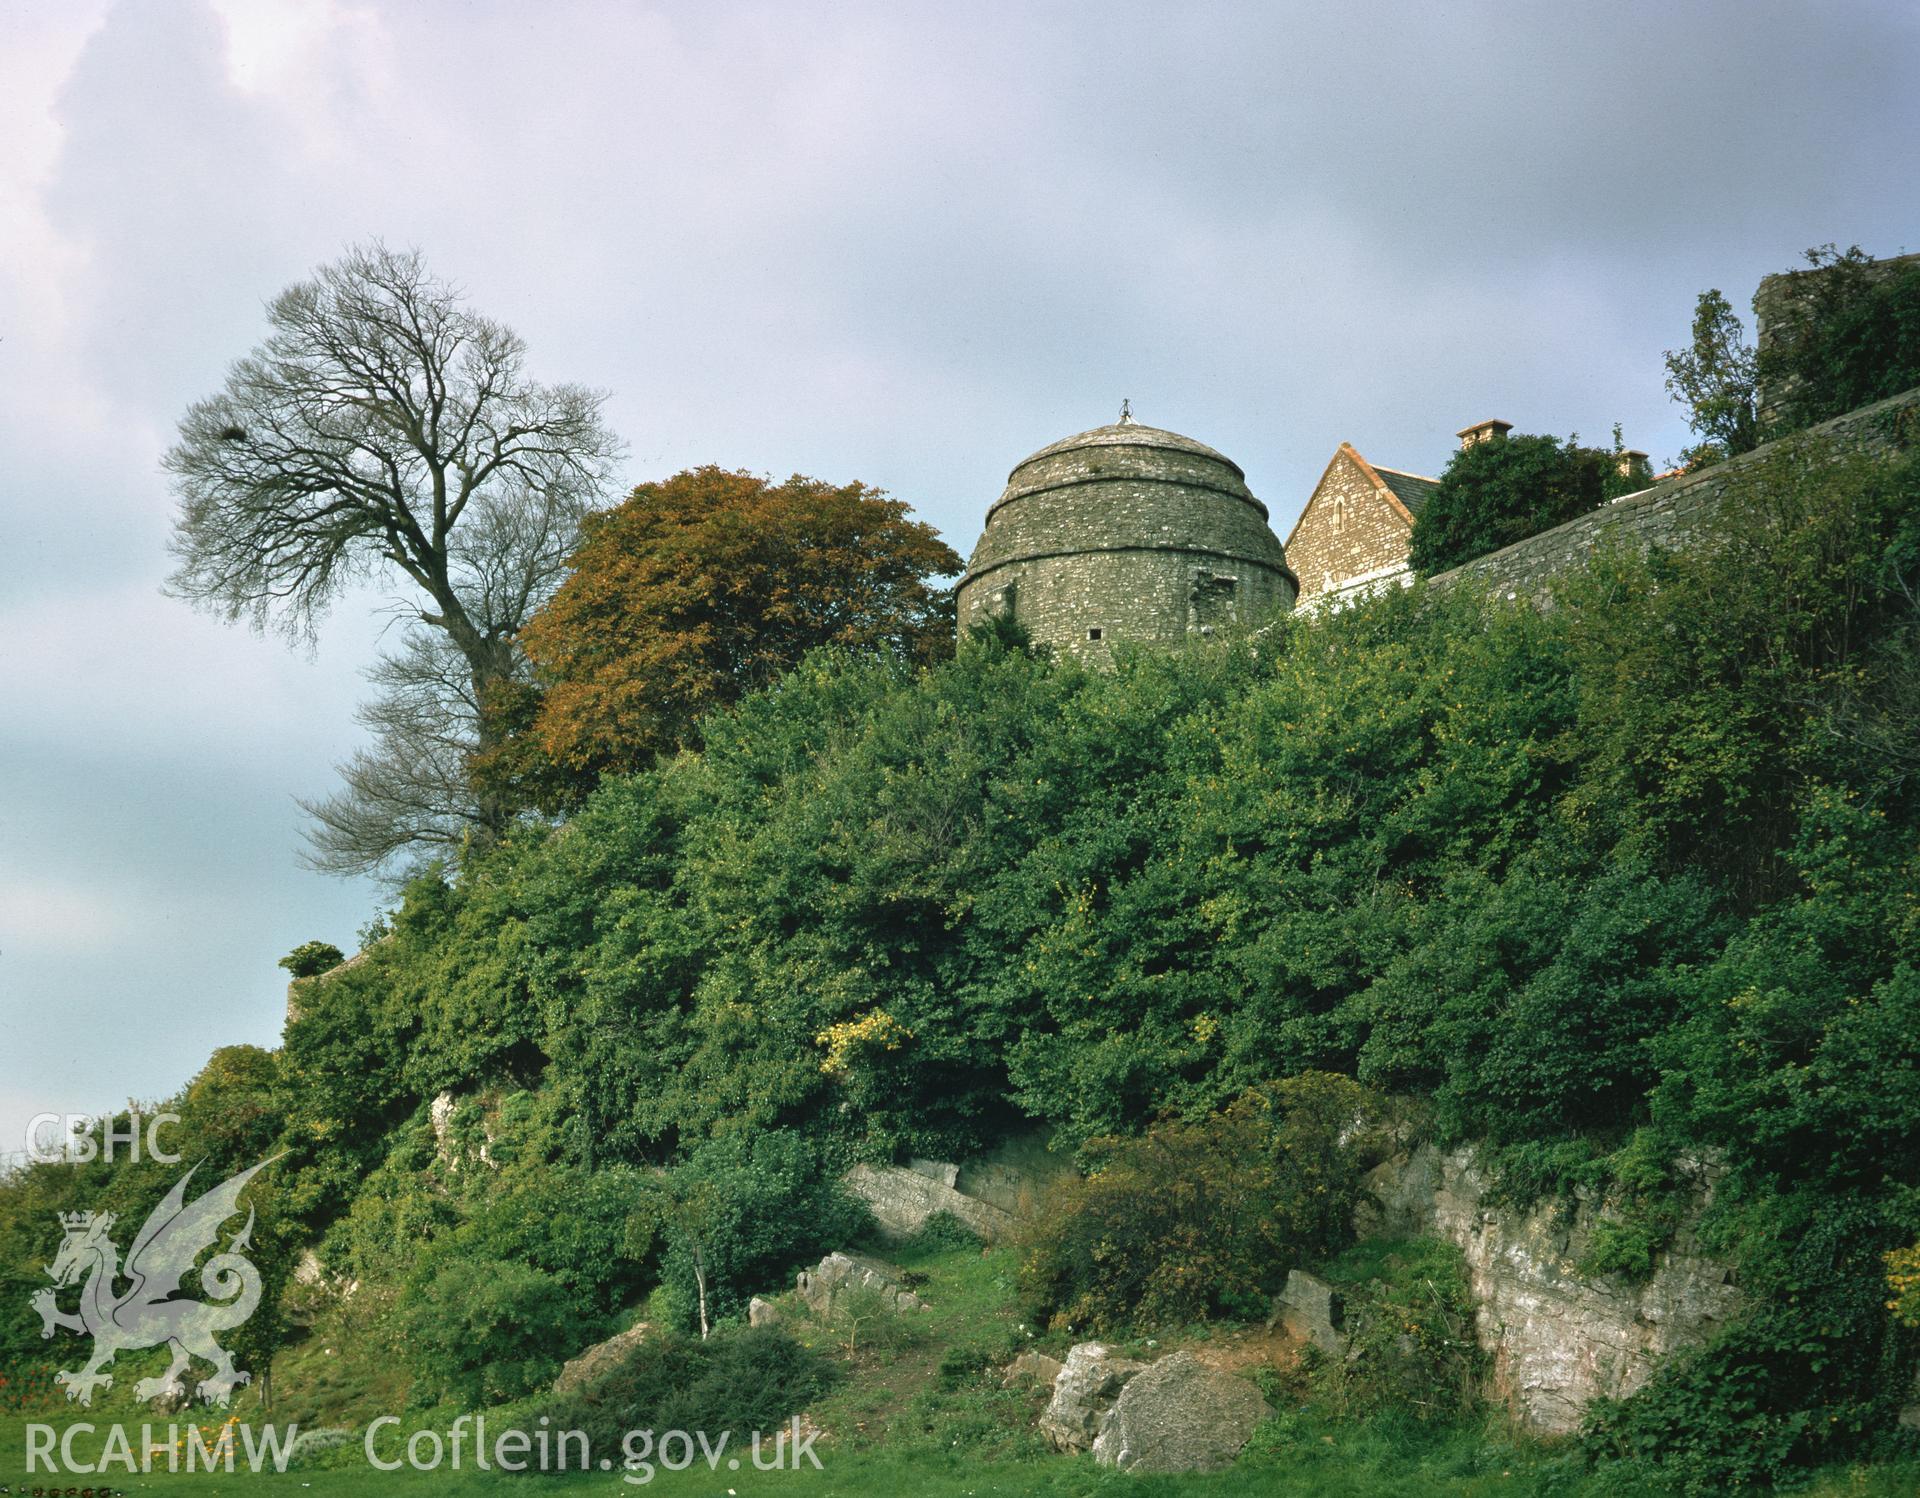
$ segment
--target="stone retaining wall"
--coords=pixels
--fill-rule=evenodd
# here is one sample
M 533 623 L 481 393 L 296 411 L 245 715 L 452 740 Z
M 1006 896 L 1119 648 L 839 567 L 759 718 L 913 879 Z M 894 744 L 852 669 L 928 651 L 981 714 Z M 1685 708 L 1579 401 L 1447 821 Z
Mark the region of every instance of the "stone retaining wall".
M 883 1232 L 903 1238 L 920 1228 L 929 1217 L 945 1210 L 988 1242 L 1008 1236 L 1015 1219 L 1007 1212 L 958 1191 L 948 1182 L 909 1167 L 860 1164 L 853 1166 L 842 1179 L 850 1191 L 866 1203 Z
M 1713 467 L 1665 481 L 1534 536 L 1434 576 L 1434 586 L 1473 585 L 1507 598 L 1526 598 L 1549 605 L 1554 582 L 1583 565 L 1603 547 L 1622 546 L 1643 552 L 1655 546 L 1676 551 L 1702 538 L 1718 520 L 1731 483 L 1782 445 L 1775 442 Z M 1920 426 L 1920 388 L 1819 424 L 1806 434 L 1833 438 L 1843 452 L 1893 452 L 1899 429 Z

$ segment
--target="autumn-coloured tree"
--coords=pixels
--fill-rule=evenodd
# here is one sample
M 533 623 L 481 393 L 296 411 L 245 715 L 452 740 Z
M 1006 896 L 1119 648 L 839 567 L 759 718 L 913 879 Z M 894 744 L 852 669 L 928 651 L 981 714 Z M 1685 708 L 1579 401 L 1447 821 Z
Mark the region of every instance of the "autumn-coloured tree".
M 659 754 L 695 743 L 701 716 L 776 678 L 816 647 L 837 646 L 919 661 L 939 658 L 953 649 L 951 596 L 929 580 L 958 571 L 962 562 L 929 525 L 908 518 L 908 505 L 860 482 L 838 486 L 797 475 L 782 482 L 708 465 L 637 487 L 623 504 L 589 519 L 566 581 L 526 628 L 521 639 L 543 682 L 531 730 L 541 755 L 570 775 L 591 775 L 642 767 Z

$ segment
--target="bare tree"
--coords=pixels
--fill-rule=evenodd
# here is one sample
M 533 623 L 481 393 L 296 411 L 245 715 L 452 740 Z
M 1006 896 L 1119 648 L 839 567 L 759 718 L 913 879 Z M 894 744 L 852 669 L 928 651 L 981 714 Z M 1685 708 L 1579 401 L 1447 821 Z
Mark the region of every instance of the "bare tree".
M 480 710 L 467 663 L 444 633 L 417 626 L 407 632 L 398 651 L 381 657 L 365 674 L 378 693 L 355 712 L 356 720 L 369 731 L 371 743 L 337 767 L 345 785 L 331 796 L 299 803 L 310 816 L 308 864 L 322 871 L 345 875 L 389 867 L 403 877 L 407 858 L 457 849 L 472 836 L 493 833 L 469 779 L 468 766 L 480 747 Z
M 459 289 L 431 275 L 418 251 L 393 251 L 378 242 L 356 247 L 269 304 L 270 336 L 231 369 L 223 391 L 190 407 L 164 463 L 179 498 L 170 591 L 233 620 L 311 640 L 318 620 L 349 583 L 370 578 L 408 581 L 403 610 L 452 647 L 452 656 L 410 641 L 372 673 L 387 694 L 360 714 L 375 742 L 345 766 L 346 790 L 314 806 L 316 862 L 342 872 L 368 868 L 410 847 L 499 831 L 506 809 L 464 788 L 464 758 L 485 741 L 480 705 L 490 685 L 522 670 L 515 635 L 559 580 L 581 517 L 600 497 L 620 448 L 600 419 L 604 395 L 573 385 L 542 385 L 524 375 L 524 343 L 510 330 L 467 309 Z M 447 666 L 456 658 L 462 679 L 454 690 Z

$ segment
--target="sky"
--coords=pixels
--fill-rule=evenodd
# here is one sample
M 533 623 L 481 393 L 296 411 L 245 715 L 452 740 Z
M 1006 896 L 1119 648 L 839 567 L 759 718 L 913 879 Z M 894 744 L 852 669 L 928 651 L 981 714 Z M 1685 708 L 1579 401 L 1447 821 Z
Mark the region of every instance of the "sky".
M 91 1112 L 175 1092 L 219 1045 L 278 1043 L 287 950 L 315 937 L 351 950 L 383 893 L 302 868 L 298 798 L 325 794 L 361 735 L 351 716 L 388 619 L 380 592 L 345 600 L 308 651 L 200 615 L 162 593 L 174 501 L 158 462 L 182 413 L 265 334 L 263 302 L 360 239 L 410 246 L 528 341 L 533 374 L 598 387 L 628 452 L 620 487 L 702 463 L 884 486 L 966 552 L 1011 466 L 1037 447 L 1134 410 L 1234 457 L 1284 535 L 1340 441 L 1383 465 L 1437 474 L 1460 427 L 1484 418 L 1605 441 L 1613 424 L 1664 463 L 1689 437 L 1662 384 L 1661 352 L 1683 344 L 1697 293 L 1718 286 L 1743 310 L 1758 280 L 1829 240 L 1886 256 L 1920 246 L 1920 7 L 1841 0 L 1551 4 L 1015 3 L 488 3 L 484 0 L 0 0 L 0 1158 L 20 1150 L 31 1114 Z

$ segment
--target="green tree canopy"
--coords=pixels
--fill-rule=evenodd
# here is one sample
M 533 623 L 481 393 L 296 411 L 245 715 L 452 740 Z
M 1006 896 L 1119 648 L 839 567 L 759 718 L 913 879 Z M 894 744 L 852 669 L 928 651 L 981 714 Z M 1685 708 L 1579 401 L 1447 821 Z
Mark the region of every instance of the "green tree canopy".
M 1687 406 L 1689 426 L 1702 441 L 1681 455 L 1685 466 L 1746 452 L 1760 441 L 1756 404 L 1756 358 L 1739 318 L 1718 288 L 1701 293 L 1696 306 L 1689 347 L 1665 353 L 1666 389 L 1675 401 Z
M 1613 451 L 1580 446 L 1573 436 L 1563 441 L 1546 435 L 1510 435 L 1474 443 L 1456 451 L 1443 473 L 1438 491 L 1431 496 L 1415 521 L 1411 539 L 1411 565 L 1422 575 L 1431 575 L 1508 545 L 1598 507 L 1610 497 L 1645 485 L 1652 476 L 1641 460 L 1629 461 L 1617 444 Z

